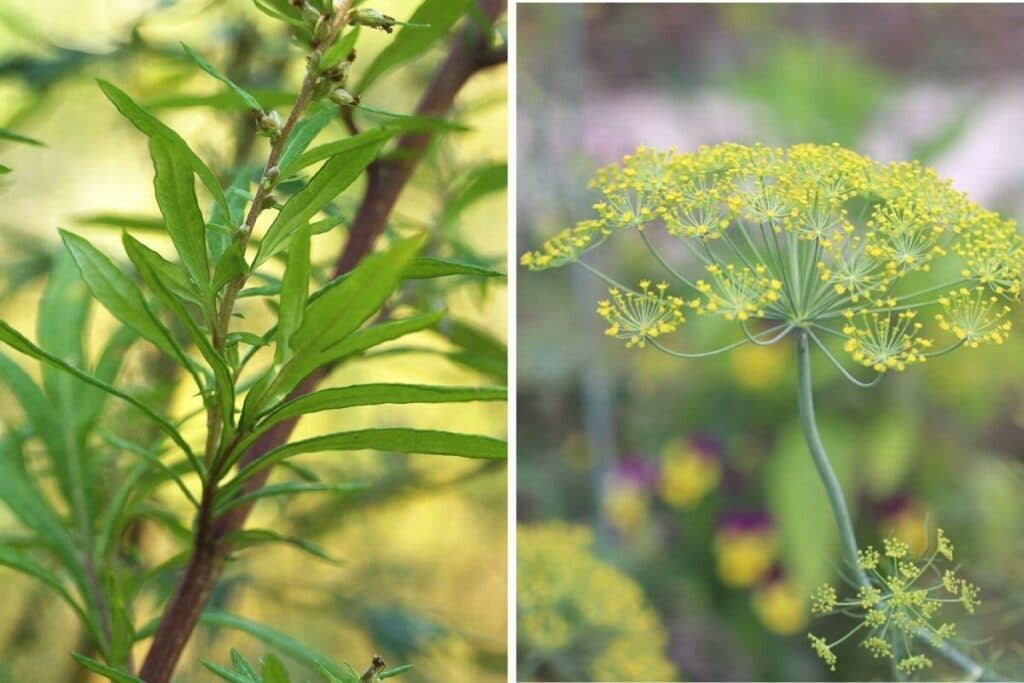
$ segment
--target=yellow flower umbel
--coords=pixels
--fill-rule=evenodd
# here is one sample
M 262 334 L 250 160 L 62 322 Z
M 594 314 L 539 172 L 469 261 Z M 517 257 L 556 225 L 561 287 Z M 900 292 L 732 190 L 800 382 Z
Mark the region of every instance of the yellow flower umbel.
M 854 363 L 878 374 L 903 369 L 945 352 L 1004 340 L 1010 325 L 1004 316 L 1021 295 L 1024 272 L 1024 240 L 1013 223 L 971 202 L 934 171 L 915 162 L 882 164 L 837 145 L 797 145 L 784 150 L 726 143 L 687 153 L 644 149 L 598 171 L 591 186 L 602 194 L 592 216 L 523 256 L 522 264 L 534 270 L 578 262 L 613 286 L 610 296 L 597 311 L 609 323 L 608 334 L 635 348 L 650 346 L 679 357 L 706 356 L 717 352 L 685 353 L 666 347 L 664 337 L 680 329 L 684 305 L 703 316 L 717 316 L 737 325 L 741 338 L 721 351 L 748 343 L 771 344 L 797 332 L 822 349 L 850 380 L 860 384 L 832 351 L 842 347 Z M 587 251 L 628 231 L 637 234 L 673 283 L 630 290 L 582 261 Z M 682 244 L 671 261 L 662 253 L 666 241 Z M 933 339 L 949 336 L 946 347 L 935 350 Z
M 587 528 L 560 523 L 548 523 L 534 526 L 520 525 L 517 532 L 517 627 L 521 677 L 531 681 L 542 671 L 547 680 L 634 681 L 669 681 L 677 678 L 674 668 L 664 655 L 667 637 L 655 611 L 651 608 L 638 584 L 620 571 L 594 557 L 590 550 L 591 536 Z M 527 661 L 533 670 L 524 668 Z
M 642 280 L 639 284 L 640 292 L 627 291 L 623 292 L 616 288 L 609 290 L 610 298 L 599 302 L 597 312 L 610 325 L 606 330 L 607 335 L 626 340 L 628 347 L 644 348 L 649 340 L 675 331 L 678 325 L 685 321 L 681 309 L 684 303 L 678 297 L 666 296 L 667 283 L 662 282 L 652 287 L 650 281 Z
M 923 636 L 937 648 L 955 635 L 955 623 L 939 619 L 939 611 L 948 603 L 955 603 L 971 614 L 978 603 L 978 588 L 949 569 L 941 574 L 936 563 L 939 557 L 950 563 L 953 559 L 953 545 L 939 528 L 935 547 L 925 561 L 913 561 L 909 544 L 896 537 L 885 538 L 881 552 L 871 547 L 859 551 L 859 566 L 869 577 L 871 584 L 860 588 L 855 596 L 840 598 L 835 588 L 827 584 L 820 587 L 812 597 L 812 612 L 818 614 L 842 613 L 854 617 L 859 623 L 845 635 L 831 643 L 813 634 L 808 634 L 811 646 L 831 670 L 835 671 L 837 659 L 833 648 L 857 634 L 865 648 L 876 658 L 892 659 L 900 672 L 908 674 L 933 666 L 929 656 L 912 651 L 913 644 Z

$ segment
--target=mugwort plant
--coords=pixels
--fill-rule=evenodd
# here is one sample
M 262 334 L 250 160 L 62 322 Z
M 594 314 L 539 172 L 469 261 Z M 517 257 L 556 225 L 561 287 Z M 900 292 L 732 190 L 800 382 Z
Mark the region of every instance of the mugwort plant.
M 36 341 L 0 320 L 0 343 L 40 364 L 42 381 L 0 353 L 0 376 L 25 415 L 24 425 L 6 425 L 0 441 L 0 498 L 25 532 L 0 538 L 0 564 L 39 580 L 74 610 L 84 630 L 76 660 L 86 669 L 119 682 L 169 682 L 198 623 L 242 630 L 288 653 L 331 682 L 372 683 L 404 672 L 408 666 L 388 668 L 378 656 L 364 674 L 263 625 L 209 606 L 224 569 L 243 548 L 280 541 L 322 554 L 314 544 L 268 529 L 246 529 L 249 513 L 259 501 L 315 493 L 343 496 L 367 487 L 355 482 L 330 482 L 293 460 L 304 453 L 366 450 L 504 461 L 505 441 L 440 425 L 433 430 L 396 426 L 332 431 L 292 440 L 291 431 L 304 415 L 369 406 L 505 401 L 503 379 L 490 386 L 433 386 L 400 382 L 339 385 L 326 381 L 333 368 L 391 352 L 383 344 L 427 329 L 451 338 L 449 358 L 489 376 L 504 377 L 504 346 L 448 315 L 435 296 L 414 296 L 417 281 L 500 278 L 501 273 L 477 264 L 428 254 L 428 231 L 390 224 L 389 217 L 404 186 L 438 134 L 462 127 L 447 119 L 458 91 L 479 70 L 505 62 L 505 47 L 495 24 L 505 7 L 497 0 L 422 0 L 406 23 L 349 0 L 255 0 L 256 8 L 278 21 L 305 55 L 305 72 L 283 115 L 266 105 L 263 93 L 245 88 L 187 45 L 181 58 L 218 81 L 231 107 L 246 112 L 247 132 L 264 137 L 255 165 L 246 153 L 221 179 L 178 133 L 115 84 L 100 80 L 101 92 L 141 135 L 123 143 L 148 145 L 159 228 L 173 244 L 174 257 L 167 258 L 131 231 L 123 232 L 120 262 L 76 232 L 61 230 L 64 253 L 57 261 L 40 304 Z M 358 92 L 454 33 L 448 53 L 411 114 L 389 114 L 364 103 Z M 162 384 L 187 383 L 201 406 L 194 415 L 175 414 L 164 388 L 160 396 L 142 396 L 121 373 L 129 349 L 141 342 L 153 359 L 147 365 L 171 368 Z M 186 541 L 174 556 L 154 563 L 134 544 L 139 526 L 155 520 Z M 288 673 L 273 654 L 263 658 L 260 673 L 236 652 L 230 668 L 203 662 L 226 680 L 288 682 Z M 95 358 L 85 350 L 92 302 L 104 307 L 118 325 Z M 389 44 L 364 66 L 355 56 L 360 31 L 385 31 Z M 317 256 L 318 236 L 341 225 L 347 228 L 342 251 L 326 263 Z M 256 301 L 273 312 L 271 324 L 257 331 L 242 317 L 239 303 Z M 183 520 L 154 500 L 157 488 L 175 490 L 192 515 Z M 362 202 L 338 199 L 359 180 L 366 186 Z M 479 183 L 458 196 L 464 208 L 489 188 Z M 355 118 L 367 110 L 387 118 L 385 126 Z M 349 133 L 312 145 L 332 125 Z M 268 484 L 273 469 L 290 475 Z
M 533 271 L 575 263 L 609 284 L 608 297 L 597 304 L 597 313 L 607 324 L 605 334 L 635 349 L 651 348 L 682 360 L 707 357 L 749 345 L 766 346 L 793 340 L 798 371 L 797 398 L 802 429 L 838 526 L 844 560 L 858 596 L 840 601 L 834 588 L 824 587 L 813 601 L 819 614 L 861 608 L 855 633 L 866 628 L 865 644 L 876 657 L 893 658 L 901 674 L 931 666 L 931 659 L 912 650 L 910 640 L 921 641 L 978 679 L 995 675 L 950 644 L 954 624 L 932 622 L 943 602 L 958 602 L 970 612 L 977 601 L 977 588 L 952 573 L 939 574 L 935 585 L 919 586 L 936 573 L 935 556 L 918 566 L 896 540 L 886 541 L 884 558 L 871 549 L 859 550 L 844 497 L 820 438 L 814 412 L 811 377 L 811 349 L 817 349 L 849 382 L 869 388 L 886 376 L 947 354 L 1004 342 L 1010 330 L 1009 311 L 1020 299 L 1024 269 L 1024 242 L 1014 222 L 975 204 L 932 170 L 917 163 L 880 163 L 837 145 L 800 144 L 786 149 L 723 143 L 688 153 L 642 148 L 598 172 L 590 187 L 602 194 L 591 217 L 547 240 L 539 250 L 522 254 L 521 264 Z M 664 275 L 641 280 L 635 287 L 624 285 L 587 262 L 589 252 L 625 232 L 636 232 Z M 679 350 L 667 340 L 693 318 L 717 317 L 734 326 L 739 338 L 721 349 L 691 352 Z M 830 667 L 835 667 L 833 644 L 811 634 L 811 645 Z M 935 553 L 951 560 L 953 546 L 940 534 Z

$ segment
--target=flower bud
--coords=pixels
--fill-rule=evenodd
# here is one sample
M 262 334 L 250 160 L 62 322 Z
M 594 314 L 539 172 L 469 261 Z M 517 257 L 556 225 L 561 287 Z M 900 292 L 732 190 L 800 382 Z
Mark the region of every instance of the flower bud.
M 280 176 L 280 170 L 278 166 L 274 165 L 267 170 L 264 176 L 263 183 L 264 189 L 269 190 L 274 188 Z
M 360 25 L 379 29 L 387 33 L 391 33 L 397 21 L 394 18 L 384 14 L 377 10 L 365 8 L 357 8 L 349 11 L 346 18 L 347 24 L 355 26 Z
M 337 88 L 330 94 L 329 99 L 333 102 L 340 105 L 358 105 L 360 100 L 358 96 L 353 94 L 342 88 Z
M 255 111 L 257 123 L 260 133 L 269 137 L 275 137 L 280 134 L 282 123 L 280 115 L 275 111 L 271 111 L 267 113 Z

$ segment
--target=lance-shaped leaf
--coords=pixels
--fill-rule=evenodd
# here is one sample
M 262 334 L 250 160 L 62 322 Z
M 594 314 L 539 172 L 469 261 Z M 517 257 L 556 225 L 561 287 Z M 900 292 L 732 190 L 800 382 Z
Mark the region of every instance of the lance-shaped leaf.
M 220 515 L 227 511 L 250 502 L 267 498 L 296 495 L 302 493 L 320 492 L 325 493 L 349 493 L 365 491 L 369 488 L 369 484 L 364 482 L 353 482 L 341 484 L 330 484 L 319 482 L 284 482 L 286 483 L 268 485 L 257 490 L 228 500 L 220 499 L 215 507 L 215 514 Z
M 125 93 L 109 82 L 99 79 L 98 84 L 104 94 L 127 119 L 141 132 L 150 138 L 161 137 L 178 150 L 187 160 L 192 169 L 225 213 L 229 213 L 227 201 L 215 175 L 195 153 L 190 149 L 185 141 L 172 129 L 136 103 Z
M 35 345 L 20 333 L 5 322 L 0 321 L 0 342 L 5 343 L 19 352 L 58 368 L 132 405 L 141 411 L 178 445 L 189 458 L 196 470 L 201 476 L 205 476 L 205 470 L 188 444 L 174 426 L 136 398 L 119 390 L 105 382 L 101 381 L 82 370 L 69 364 Z
M 262 106 L 250 93 L 235 83 L 225 75 L 223 74 L 185 43 L 181 43 L 182 48 L 191 59 L 204 71 L 229 87 L 234 94 L 243 102 L 252 109 L 262 112 Z
M 164 218 L 167 231 L 183 263 L 201 292 L 210 293 L 210 275 L 206 248 L 205 225 L 195 192 L 193 171 L 183 151 L 161 137 L 151 137 L 149 146 L 155 169 L 154 188 L 157 202 Z
M 281 653 L 309 667 L 322 666 L 335 676 L 345 676 L 345 668 L 334 662 L 326 655 L 298 641 L 292 637 L 268 626 L 245 618 L 215 609 L 206 609 L 200 617 L 200 623 L 211 626 L 236 629 L 253 637 L 274 648 Z
M 500 460 L 506 458 L 506 442 L 491 437 L 442 431 L 401 428 L 381 428 L 341 432 L 288 443 L 274 450 L 243 468 L 222 490 L 222 495 L 228 498 L 237 493 L 244 482 L 260 471 L 291 457 L 306 453 L 330 451 L 369 450 L 415 454 L 447 455 L 476 459 Z
M 263 431 L 280 422 L 311 413 L 360 406 L 392 404 L 471 402 L 478 401 L 507 401 L 507 390 L 503 387 L 473 387 L 439 386 L 385 383 L 376 383 L 324 389 L 299 397 L 280 406 L 267 415 L 259 425 L 259 430 Z
M 233 425 L 234 397 L 234 386 L 229 369 L 223 359 L 213 347 L 205 332 L 200 328 L 182 303 L 170 290 L 161 276 L 159 256 L 128 233 L 123 234 L 123 243 L 127 254 L 138 270 L 143 280 L 154 292 L 161 301 L 183 324 L 190 337 L 214 374 L 217 387 L 217 396 L 220 401 L 221 413 L 225 428 L 225 433 L 230 433 Z
M 0 128 L 0 141 L 12 141 L 37 146 L 46 146 L 43 142 L 8 129 Z
M 429 257 L 419 257 L 412 262 L 403 274 L 405 279 L 429 279 L 448 276 L 463 275 L 482 277 L 505 277 L 504 273 L 478 265 L 452 260 Z
M 167 330 L 146 304 L 141 292 L 132 280 L 127 276 L 104 254 L 83 238 L 62 229 L 60 233 L 65 245 L 94 297 L 116 318 L 138 332 L 141 336 L 172 357 L 182 360 L 182 353 Z
M 402 129 L 396 126 L 388 126 L 370 130 L 339 140 L 323 144 L 298 154 L 287 162 L 280 165 L 281 177 L 290 177 L 300 170 L 320 161 L 349 153 L 359 148 L 375 142 L 381 143 L 401 133 Z
M 297 122 L 284 144 L 282 152 L 277 165 L 282 170 L 282 177 L 286 177 L 283 171 L 289 168 L 294 160 L 303 153 L 312 141 L 328 124 L 337 114 L 335 107 L 326 106 Z
M 83 655 L 74 652 L 72 656 L 78 663 L 88 670 L 98 674 L 115 683 L 144 683 L 141 679 L 126 672 L 125 670 L 109 666 Z
M 309 295 L 309 248 L 312 229 L 308 225 L 300 229 L 292 240 L 292 245 L 288 252 L 288 263 L 285 267 L 284 278 L 281 283 L 281 304 L 277 318 L 277 346 L 274 356 L 274 363 L 283 363 L 291 357 L 291 350 L 288 344 L 293 333 L 299 328 Z
M 423 53 L 436 41 L 447 34 L 458 19 L 465 14 L 473 0 L 424 0 L 408 20 L 409 26 L 403 26 L 363 73 L 362 77 L 355 89 L 356 93 L 362 93 L 382 75 L 391 69 L 416 57 Z
M 377 155 L 383 141 L 373 140 L 355 147 L 345 153 L 331 157 L 300 191 L 290 197 L 268 228 L 256 254 L 253 264 L 254 269 L 278 252 L 285 248 L 293 234 L 358 178 Z

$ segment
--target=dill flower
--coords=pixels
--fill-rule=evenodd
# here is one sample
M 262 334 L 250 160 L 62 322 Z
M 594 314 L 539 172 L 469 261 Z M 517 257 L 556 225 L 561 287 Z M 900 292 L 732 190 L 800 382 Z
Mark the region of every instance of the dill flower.
M 934 171 L 916 162 L 881 163 L 836 145 L 802 144 L 783 149 L 725 143 L 684 153 L 671 149 L 662 153 L 645 147 L 598 171 L 590 186 L 601 195 L 593 215 L 522 256 L 521 264 L 534 270 L 579 263 L 611 284 L 610 297 L 599 304 L 597 313 L 609 323 L 606 333 L 633 348 L 654 347 L 677 356 L 692 357 L 714 353 L 684 353 L 665 347 L 665 338 L 683 327 L 683 308 L 735 324 L 743 337 L 720 351 L 747 343 L 772 344 L 797 331 L 808 336 L 850 380 L 859 383 L 839 358 L 876 374 L 902 370 L 952 350 L 1003 342 L 1011 327 L 1006 315 L 1020 298 L 1024 276 L 1024 241 L 1013 222 L 975 204 Z M 586 252 L 630 232 L 637 233 L 671 283 L 628 288 L 586 264 Z M 682 244 L 688 256 L 669 263 L 658 246 L 668 240 Z
M 517 532 L 517 623 L 520 662 L 531 661 L 550 678 L 600 681 L 619 680 L 667 681 L 676 679 L 675 669 L 664 653 L 668 638 L 664 629 L 637 582 L 615 568 L 595 558 L 590 549 L 592 538 L 589 530 L 580 526 L 555 522 L 535 525 L 519 525 Z
M 885 537 L 881 553 L 870 546 L 858 551 L 860 568 L 866 571 L 870 585 L 861 586 L 855 596 L 841 597 L 837 589 L 825 583 L 812 595 L 812 612 L 816 614 L 842 613 L 853 617 L 858 623 L 843 636 L 830 643 L 823 638 L 809 634 L 811 647 L 831 670 L 835 671 L 837 658 L 833 648 L 856 635 L 861 638 L 861 645 L 876 658 L 892 659 L 900 672 L 910 674 L 932 666 L 932 661 L 927 655 L 911 650 L 915 639 L 923 637 L 937 648 L 955 635 L 955 622 L 940 620 L 939 613 L 946 605 L 957 604 L 969 614 L 979 603 L 977 586 L 962 578 L 951 568 L 941 572 L 937 565 L 940 557 L 950 563 L 953 558 L 953 545 L 940 528 L 937 533 L 937 544 L 925 560 L 912 559 L 910 544 L 896 537 Z

